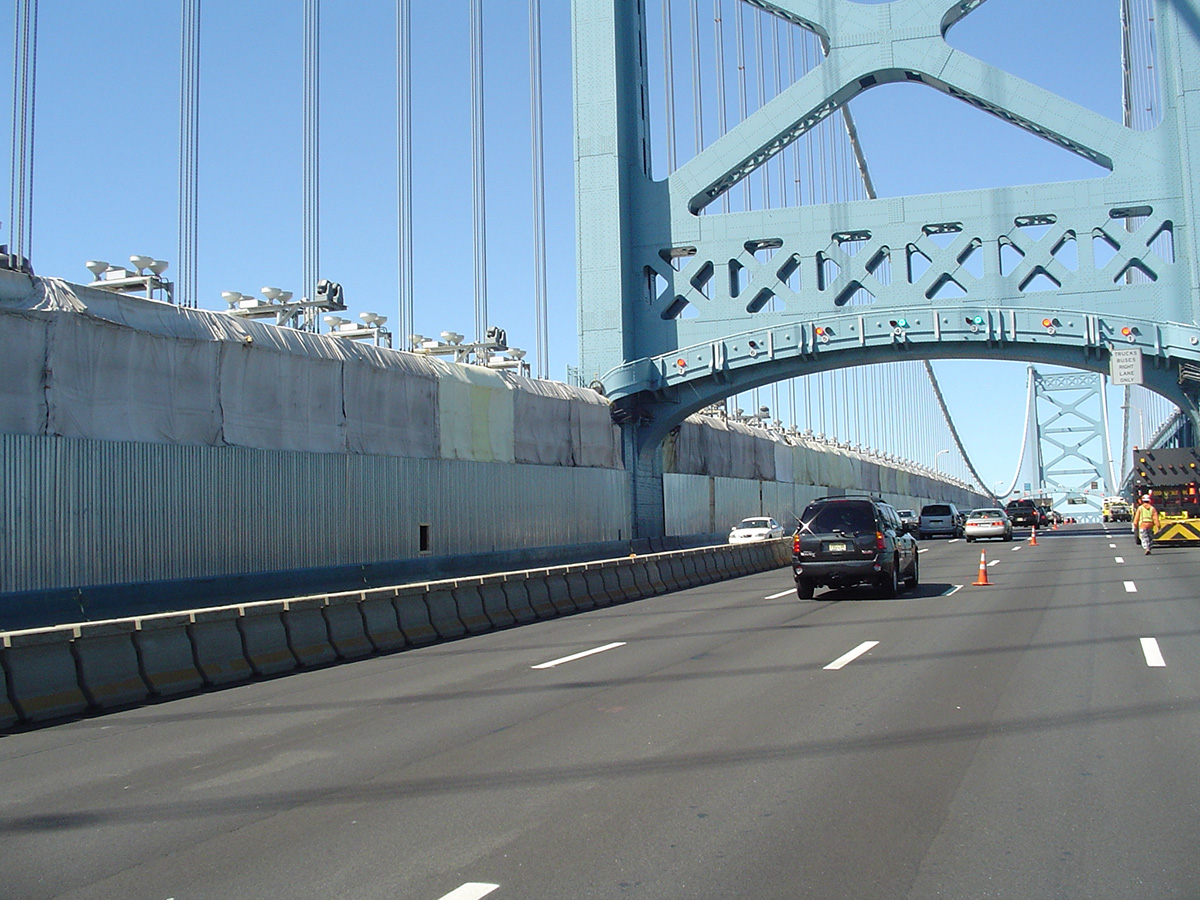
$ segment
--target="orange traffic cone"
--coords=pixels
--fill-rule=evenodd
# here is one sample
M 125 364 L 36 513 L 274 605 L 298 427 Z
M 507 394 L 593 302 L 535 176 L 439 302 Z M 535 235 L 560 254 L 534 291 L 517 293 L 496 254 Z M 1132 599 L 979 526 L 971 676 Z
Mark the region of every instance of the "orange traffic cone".
M 1032 526 L 1030 542 L 1029 541 L 1030 546 L 1037 546 L 1036 531 L 1036 525 Z
M 984 551 L 981 551 L 978 579 L 971 584 L 979 586 L 990 586 L 987 574 L 987 565 Z

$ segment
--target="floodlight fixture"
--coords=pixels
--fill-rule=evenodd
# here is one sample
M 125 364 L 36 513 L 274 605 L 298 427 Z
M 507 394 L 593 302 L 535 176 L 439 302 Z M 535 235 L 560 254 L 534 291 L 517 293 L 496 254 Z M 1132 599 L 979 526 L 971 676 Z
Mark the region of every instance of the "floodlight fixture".
M 503 350 L 507 349 L 507 343 L 505 330 L 496 326 L 488 326 L 485 335 L 486 342 L 493 345 L 495 349 Z
M 447 343 L 454 345 L 460 344 L 464 338 L 464 335 L 451 331 L 444 331 L 439 334 Z
M 330 326 L 331 330 L 336 330 L 341 326 L 348 323 L 350 321 L 335 315 L 327 315 L 322 318 Z
M 410 335 L 410 339 L 412 346 L 417 347 L 424 343 L 426 340 L 425 336 L 418 333 L 414 333 Z
M 154 261 L 153 257 L 142 255 L 131 255 L 129 258 L 130 262 L 135 266 L 139 274 L 143 274 L 143 270 L 149 267 Z
M 222 299 L 226 301 L 229 305 L 232 308 L 236 307 L 242 296 L 240 292 L 232 291 L 223 291 L 221 294 Z
M 169 263 L 164 260 L 154 259 L 148 267 L 155 276 L 161 276 L 164 271 L 169 267 Z
M 272 302 L 278 300 L 283 293 L 282 289 L 277 287 L 265 286 L 260 289 L 260 293 L 269 301 Z
M 293 298 L 294 294 L 292 291 L 282 291 L 279 296 L 278 299 L 280 303 L 287 303 Z
M 100 260 L 88 260 L 84 265 L 93 275 L 97 280 L 110 268 L 110 264 L 106 261 Z
M 512 348 L 508 352 L 509 356 L 514 359 L 519 360 L 523 359 L 528 354 L 524 349 Z

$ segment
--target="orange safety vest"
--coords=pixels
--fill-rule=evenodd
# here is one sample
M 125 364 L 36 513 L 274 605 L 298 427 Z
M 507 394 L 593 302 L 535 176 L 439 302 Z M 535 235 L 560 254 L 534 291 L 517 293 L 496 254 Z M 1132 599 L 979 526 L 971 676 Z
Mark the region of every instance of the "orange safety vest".
M 1134 515 L 1134 526 L 1136 530 L 1147 528 L 1155 527 L 1158 516 L 1157 510 L 1152 506 L 1148 508 L 1142 505 L 1138 505 Z

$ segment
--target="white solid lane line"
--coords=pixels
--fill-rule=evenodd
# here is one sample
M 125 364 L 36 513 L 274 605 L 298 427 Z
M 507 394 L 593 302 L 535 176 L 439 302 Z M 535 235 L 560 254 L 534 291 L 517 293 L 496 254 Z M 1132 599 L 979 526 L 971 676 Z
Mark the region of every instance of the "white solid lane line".
M 584 651 L 530 667 L 534 669 L 546 669 L 554 667 L 558 665 L 580 659 L 616 648 L 624 646 L 627 642 L 614 642 L 599 647 Z
M 500 885 L 483 883 L 466 883 L 438 900 L 479 900 L 498 889 Z
M 1141 638 L 1140 642 L 1146 661 L 1147 667 L 1165 667 L 1166 664 L 1157 642 L 1155 638 Z
M 963 585 L 954 585 L 951 589 L 943 593 L 942 596 L 949 596 L 957 592 L 962 589 Z
M 1125 591 L 1131 593 L 1136 593 L 1137 589 L 1135 583 L 1131 581 L 1125 581 L 1124 584 Z
M 879 641 L 866 641 L 855 648 L 824 667 L 825 670 L 838 670 L 878 645 Z
M 782 598 L 790 595 L 795 593 L 795 589 L 789 589 L 766 597 L 763 599 L 768 600 L 773 600 Z
M 1125 562 L 1124 558 L 1120 556 L 1115 556 L 1117 557 L 1114 557 L 1115 562 L 1119 564 L 1123 564 Z

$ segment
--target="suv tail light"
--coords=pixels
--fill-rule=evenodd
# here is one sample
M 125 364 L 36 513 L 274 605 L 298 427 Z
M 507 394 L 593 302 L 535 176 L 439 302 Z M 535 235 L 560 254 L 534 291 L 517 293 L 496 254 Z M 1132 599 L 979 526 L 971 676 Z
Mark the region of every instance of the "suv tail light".
M 886 549 L 886 544 L 884 532 L 876 531 L 876 549 L 881 550 Z
M 793 553 L 797 555 L 800 553 L 800 549 L 801 543 L 800 535 L 798 533 L 794 535 L 793 542 Z

